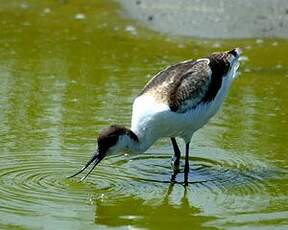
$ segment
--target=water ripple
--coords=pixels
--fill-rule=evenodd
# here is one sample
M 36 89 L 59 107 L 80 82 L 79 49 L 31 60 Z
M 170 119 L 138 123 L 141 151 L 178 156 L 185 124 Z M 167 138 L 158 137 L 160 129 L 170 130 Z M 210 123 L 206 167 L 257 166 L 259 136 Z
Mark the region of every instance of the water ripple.
M 16 160 L 12 158 L 6 160 L 7 163 L 0 168 L 0 182 L 2 185 L 0 189 L 0 195 L 2 198 L 2 207 L 13 212 L 18 210 L 35 212 L 35 210 L 41 209 L 41 205 L 46 202 L 52 201 L 61 205 L 61 203 L 85 204 L 89 203 L 89 194 L 98 194 L 96 200 L 102 194 L 110 194 L 116 202 L 119 198 L 134 196 L 140 197 L 146 200 L 156 199 L 162 197 L 170 183 L 170 179 L 172 171 L 170 164 L 170 156 L 165 154 L 152 154 L 147 153 L 139 155 L 122 155 L 112 156 L 105 159 L 83 183 L 78 183 L 77 179 L 66 180 L 65 176 L 69 175 L 73 169 L 77 170 L 81 166 L 77 163 L 84 160 L 73 160 L 73 162 L 54 161 L 53 159 L 45 162 L 38 158 L 32 156 L 26 155 Z M 266 177 L 272 174 L 264 168 L 261 171 L 260 167 L 242 168 L 238 168 L 238 160 L 234 161 L 212 160 L 208 158 L 194 157 L 190 157 L 189 188 L 190 191 L 197 194 L 203 194 L 207 193 L 207 197 L 214 195 L 223 198 L 223 202 L 227 199 L 226 195 L 242 197 L 263 194 L 268 186 L 266 181 Z M 176 185 L 182 185 L 184 176 L 181 170 L 176 177 Z M 183 170 L 184 166 L 182 161 L 180 167 Z M 78 159 L 84 156 L 74 156 Z M 21 209 L 24 205 L 26 210 Z
M 12 160 L 8 162 L 6 159 L 7 164 L 2 166 L 0 170 L 0 181 L 1 185 L 0 192 L 2 207 L 8 209 L 6 211 L 13 210 L 13 212 L 22 210 L 26 214 L 29 210 L 34 212 L 36 211 L 35 206 L 41 209 L 41 205 L 43 202 L 52 201 L 57 203 L 74 202 L 74 203 L 81 202 L 86 202 L 86 197 L 81 194 L 81 189 L 75 189 L 72 193 L 67 191 L 67 183 L 59 173 L 65 170 L 62 163 L 58 162 L 45 162 L 37 160 L 34 155 L 34 159 L 28 161 L 22 160 L 18 161 Z M 76 194 L 77 200 L 74 199 Z
M 121 194 L 124 196 L 133 194 L 137 194 L 143 197 L 147 198 L 147 194 L 162 194 L 170 182 L 171 175 L 170 156 L 162 154 L 152 154 L 146 153 L 139 155 L 131 155 L 127 156 L 123 155 L 114 156 L 106 159 L 99 165 L 85 183 L 95 187 L 97 190 L 110 191 L 117 195 Z M 226 193 L 243 196 L 261 193 L 265 190 L 266 185 L 265 178 L 270 175 L 267 168 L 253 167 L 249 168 L 245 167 L 239 167 L 239 160 L 232 161 L 214 160 L 206 158 L 194 157 L 190 157 L 190 162 L 189 183 L 191 184 L 188 189 L 196 189 L 202 191 L 207 191 L 211 193 Z M 180 167 L 182 171 L 176 175 L 176 184 L 183 184 L 184 175 L 183 170 L 184 166 L 182 161 Z M 240 164 L 244 164 L 243 159 Z

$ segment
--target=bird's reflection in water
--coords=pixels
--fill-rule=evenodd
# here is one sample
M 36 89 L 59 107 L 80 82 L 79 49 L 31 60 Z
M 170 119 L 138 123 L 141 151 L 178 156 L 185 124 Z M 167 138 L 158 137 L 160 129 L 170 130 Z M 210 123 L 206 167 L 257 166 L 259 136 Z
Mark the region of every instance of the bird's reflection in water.
M 140 198 L 129 196 L 124 198 L 107 201 L 100 201 L 96 202 L 96 206 L 95 223 L 111 227 L 119 227 L 132 226 L 137 228 L 158 229 L 176 229 L 180 227 L 182 229 L 197 229 L 201 227 L 201 229 L 216 229 L 205 226 L 206 222 L 215 218 L 199 215 L 199 209 L 191 206 L 188 201 L 187 190 L 188 188 L 178 184 L 171 183 L 166 191 L 164 191 L 163 198 L 161 201 L 151 202 L 150 203 Z M 182 195 L 179 204 L 174 204 L 171 200 L 174 191 Z

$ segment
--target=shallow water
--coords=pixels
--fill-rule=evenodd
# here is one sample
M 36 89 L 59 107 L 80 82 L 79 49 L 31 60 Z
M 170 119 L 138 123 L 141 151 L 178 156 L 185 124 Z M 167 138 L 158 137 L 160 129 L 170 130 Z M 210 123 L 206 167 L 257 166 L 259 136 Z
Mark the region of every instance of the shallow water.
M 286 40 L 263 40 L 259 39 L 234 41 L 203 41 L 184 38 L 170 38 L 145 30 L 142 26 L 123 17 L 115 4 L 109 1 L 0 1 L 0 106 L 1 110 L 0 117 L 0 229 L 93 229 L 114 227 L 120 229 L 174 229 L 180 226 L 185 229 L 286 229 L 288 225 L 288 178 L 287 174 L 288 80 L 287 58 L 288 44 Z M 118 123 L 129 126 L 133 99 L 152 75 L 167 65 L 186 59 L 200 57 L 216 50 L 224 50 L 236 46 L 244 47 L 244 55 L 240 69 L 241 73 L 234 83 L 221 110 L 206 127 L 197 132 L 192 140 L 190 158 L 191 170 L 189 176 L 190 183 L 187 189 L 182 186 L 183 174 L 179 173 L 173 186 L 169 182 L 171 173 L 170 162 L 172 150 L 169 140 L 160 140 L 143 155 L 118 155 L 107 157 L 85 182 L 80 183 L 76 180 L 66 180 L 65 176 L 75 173 L 90 156 L 95 149 L 97 135 L 102 128 L 112 123 Z

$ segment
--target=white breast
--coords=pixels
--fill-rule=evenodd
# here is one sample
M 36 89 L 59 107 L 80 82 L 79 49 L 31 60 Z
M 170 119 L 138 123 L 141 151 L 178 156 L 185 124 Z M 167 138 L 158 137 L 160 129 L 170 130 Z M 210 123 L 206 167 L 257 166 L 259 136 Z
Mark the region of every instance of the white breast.
M 163 103 L 159 102 L 154 98 L 150 95 L 145 94 L 136 98 L 133 104 L 132 120 L 131 125 L 131 130 L 136 133 L 137 136 L 141 138 L 144 134 L 146 135 L 155 136 L 155 139 L 158 133 L 157 129 L 159 128 L 159 119 L 163 118 L 164 113 L 170 110 L 169 106 Z M 153 130 L 154 134 L 151 133 Z M 154 132 L 156 131 L 157 133 Z
M 180 137 L 189 142 L 193 134 L 193 133 L 207 123 L 210 118 L 219 110 L 220 105 L 221 105 L 228 90 L 232 80 L 235 76 L 238 65 L 236 62 L 227 75 L 223 79 L 221 87 L 213 101 L 209 103 L 200 104 L 193 109 L 183 113 L 172 112 L 166 103 L 157 101 L 152 95 L 144 94 L 136 98 L 133 104 L 133 111 L 132 116 L 131 129 L 138 137 L 141 143 L 139 148 L 141 152 L 149 148 L 158 138 L 165 137 Z

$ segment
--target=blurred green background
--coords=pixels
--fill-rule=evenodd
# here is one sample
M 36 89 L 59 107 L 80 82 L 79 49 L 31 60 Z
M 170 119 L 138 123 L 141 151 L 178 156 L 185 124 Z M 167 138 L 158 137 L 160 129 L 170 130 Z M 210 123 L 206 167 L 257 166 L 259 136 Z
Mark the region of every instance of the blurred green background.
M 142 24 L 126 18 L 117 2 L 100 0 L 40 1 L 0 0 L 0 151 L 0 229 L 167 229 L 286 229 L 288 225 L 287 129 L 288 121 L 288 68 L 288 42 L 284 39 L 266 39 L 212 40 L 171 37 L 147 30 Z M 225 50 L 241 46 L 243 50 L 239 77 L 235 80 L 220 112 L 192 138 L 190 160 L 192 167 L 190 178 L 192 182 L 186 190 L 181 184 L 169 185 L 169 178 L 171 173 L 170 160 L 172 149 L 168 140 L 164 139 L 159 141 L 145 153 L 140 155 L 119 155 L 107 157 L 84 183 L 64 179 L 81 167 L 95 149 L 97 135 L 104 126 L 115 123 L 129 126 L 133 99 L 151 77 L 165 66 L 187 59 L 197 58 L 215 51 Z

